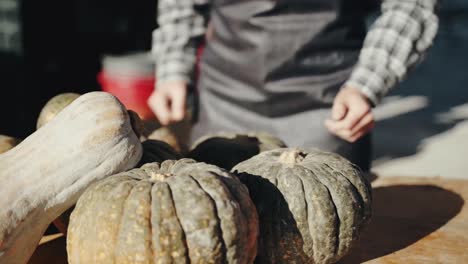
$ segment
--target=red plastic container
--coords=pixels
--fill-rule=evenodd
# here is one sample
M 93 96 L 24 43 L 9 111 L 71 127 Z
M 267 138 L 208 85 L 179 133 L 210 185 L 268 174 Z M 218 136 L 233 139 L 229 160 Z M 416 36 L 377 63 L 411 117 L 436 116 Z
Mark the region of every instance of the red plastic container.
M 154 60 L 149 53 L 136 53 L 122 56 L 108 56 L 103 59 L 102 64 L 102 69 L 97 78 L 102 90 L 110 93 L 117 97 L 125 106 L 126 108 L 134 111 L 144 120 L 148 120 L 156 118 L 150 107 L 148 106 L 147 101 L 155 88 L 156 81 Z M 205 45 L 201 45 L 197 52 L 197 64 L 196 69 L 198 78 L 199 68 L 199 62 Z
M 101 85 L 103 91 L 109 92 L 115 96 L 129 109 L 135 111 L 142 119 L 147 120 L 156 118 L 154 114 L 146 102 L 154 90 L 156 80 L 154 77 L 122 76 L 110 75 L 103 71 L 101 71 L 98 76 L 98 80 Z
M 140 52 L 116 56 L 105 56 L 102 61 L 102 69 L 97 77 L 103 91 L 109 92 L 118 98 L 127 108 L 136 112 L 142 119 L 146 120 L 155 118 L 155 116 L 149 107 L 147 101 L 155 88 L 155 68 L 154 61 L 149 52 Z

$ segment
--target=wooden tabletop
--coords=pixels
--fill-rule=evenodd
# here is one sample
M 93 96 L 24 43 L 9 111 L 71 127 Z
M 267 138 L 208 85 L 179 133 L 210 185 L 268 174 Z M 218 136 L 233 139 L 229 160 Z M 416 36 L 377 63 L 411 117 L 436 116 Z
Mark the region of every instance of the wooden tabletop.
M 373 183 L 373 217 L 371 223 L 364 231 L 358 244 L 350 254 L 338 263 L 343 264 L 366 263 L 377 264 L 386 263 L 426 263 L 461 264 L 468 263 L 468 207 L 465 203 L 468 199 L 468 180 L 450 180 L 438 178 L 420 178 L 387 177 L 376 179 Z M 30 261 L 31 264 L 66 264 L 65 238 L 59 234 L 48 234 L 43 240 Z
M 395 178 L 380 178 L 373 182 L 373 216 L 372 221 L 362 235 L 358 246 L 344 259 L 339 263 L 370 263 L 374 264 L 393 263 L 426 263 L 461 264 L 468 263 L 468 205 L 464 202 L 468 200 L 468 180 L 446 180 L 438 178 L 411 178 L 397 177 Z

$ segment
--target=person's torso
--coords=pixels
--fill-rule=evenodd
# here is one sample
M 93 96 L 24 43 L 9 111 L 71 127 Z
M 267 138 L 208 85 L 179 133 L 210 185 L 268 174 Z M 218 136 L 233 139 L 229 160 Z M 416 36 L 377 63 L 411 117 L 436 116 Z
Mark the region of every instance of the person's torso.
M 371 8 L 368 0 L 214 0 L 211 16 L 213 31 L 212 38 L 207 44 L 203 58 L 203 73 L 209 79 L 207 87 L 212 87 L 218 95 L 247 104 L 251 102 L 258 106 L 258 102 L 269 101 L 264 106 L 278 105 L 276 101 L 284 102 L 289 98 L 294 101 L 304 100 L 295 104 L 300 108 L 308 108 L 312 104 L 320 106 L 320 102 L 329 104 L 341 85 L 349 75 L 358 58 L 365 34 L 365 17 Z

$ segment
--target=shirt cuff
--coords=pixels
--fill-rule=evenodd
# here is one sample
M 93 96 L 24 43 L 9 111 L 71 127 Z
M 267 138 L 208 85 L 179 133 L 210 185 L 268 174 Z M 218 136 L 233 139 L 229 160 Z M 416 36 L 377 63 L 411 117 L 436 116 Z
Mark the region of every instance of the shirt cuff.
M 375 72 L 364 67 L 358 67 L 353 73 L 348 81 L 344 85 L 344 87 L 351 87 L 357 89 L 363 93 L 369 100 L 374 107 L 379 104 L 383 96 L 381 92 L 381 87 L 386 86 L 383 80 L 380 75 Z
M 173 54 L 166 54 L 166 55 L 156 59 L 156 78 L 159 83 L 170 81 L 184 81 L 190 85 L 194 84 L 195 80 L 196 58 L 195 54 L 192 54 L 192 52 L 178 52 Z

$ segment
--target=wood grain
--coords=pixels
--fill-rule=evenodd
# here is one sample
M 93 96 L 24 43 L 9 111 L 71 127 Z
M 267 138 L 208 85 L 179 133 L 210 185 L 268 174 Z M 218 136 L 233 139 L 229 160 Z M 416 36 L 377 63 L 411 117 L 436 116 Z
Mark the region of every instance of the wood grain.
M 374 213 L 372 221 L 361 237 L 359 245 L 353 250 L 351 254 L 341 261 L 340 264 L 365 263 L 379 264 L 381 263 L 468 263 L 468 209 L 465 202 L 468 198 L 468 180 L 449 180 L 438 178 L 412 178 L 396 177 L 394 178 L 380 178 L 373 182 L 373 207 Z

